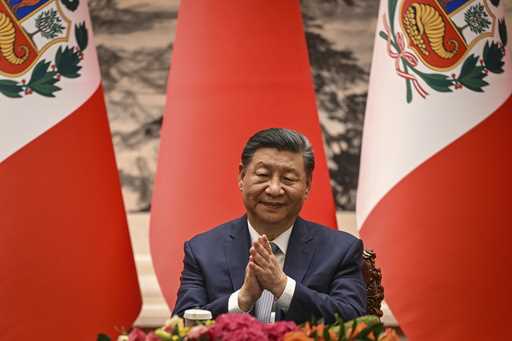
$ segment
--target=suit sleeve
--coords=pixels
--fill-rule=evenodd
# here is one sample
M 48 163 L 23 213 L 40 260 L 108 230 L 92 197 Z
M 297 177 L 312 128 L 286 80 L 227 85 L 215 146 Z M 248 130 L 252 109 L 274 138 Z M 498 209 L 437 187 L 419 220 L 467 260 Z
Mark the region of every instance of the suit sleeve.
M 335 321 L 336 313 L 345 321 L 364 315 L 367 311 L 367 296 L 366 285 L 363 278 L 362 271 L 362 256 L 363 246 L 361 240 L 357 239 L 350 246 L 345 256 L 339 263 L 334 276 L 329 286 L 329 293 L 322 293 L 314 290 L 302 284 L 297 282 L 294 294 L 288 311 L 284 317 L 287 320 L 293 320 L 298 323 L 301 323 L 316 318 L 323 318 L 326 323 L 331 323 Z
M 190 245 L 190 242 L 185 242 L 184 249 L 185 256 L 184 259 L 184 267 L 180 279 L 180 286 L 176 303 L 173 313 L 173 315 L 183 316 L 185 310 L 195 308 L 205 309 L 211 311 L 214 318 L 219 315 L 227 312 L 229 295 L 225 295 L 212 301 L 209 300 L 204 276 L 201 267 L 198 262 Z

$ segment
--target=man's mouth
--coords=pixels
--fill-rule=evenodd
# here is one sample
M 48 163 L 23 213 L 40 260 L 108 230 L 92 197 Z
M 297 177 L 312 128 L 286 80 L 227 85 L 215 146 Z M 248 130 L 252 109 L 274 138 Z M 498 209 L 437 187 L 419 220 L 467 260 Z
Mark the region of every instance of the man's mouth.
M 286 205 L 284 204 L 286 203 L 275 202 L 271 202 L 264 201 L 260 202 L 262 205 L 273 208 L 280 208 Z

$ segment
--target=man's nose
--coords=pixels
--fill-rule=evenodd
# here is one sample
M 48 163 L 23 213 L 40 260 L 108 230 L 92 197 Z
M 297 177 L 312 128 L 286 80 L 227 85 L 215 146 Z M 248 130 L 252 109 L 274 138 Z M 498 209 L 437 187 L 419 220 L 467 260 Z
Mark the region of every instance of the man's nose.
M 283 194 L 284 192 L 281 182 L 278 177 L 272 177 L 269 182 L 268 185 L 265 190 L 267 194 L 273 196 L 277 196 Z

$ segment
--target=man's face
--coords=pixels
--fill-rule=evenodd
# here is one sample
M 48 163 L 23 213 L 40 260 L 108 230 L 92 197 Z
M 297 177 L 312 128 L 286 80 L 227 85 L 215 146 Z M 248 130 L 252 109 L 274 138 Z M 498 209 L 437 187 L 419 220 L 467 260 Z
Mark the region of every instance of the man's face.
M 302 153 L 296 153 L 269 148 L 263 148 L 256 151 L 249 165 L 245 168 L 240 165 L 239 183 L 247 213 L 251 223 L 257 225 L 262 228 L 266 227 L 270 228 L 285 229 L 293 224 L 301 209 L 310 189 L 310 179 L 306 176 L 303 157 Z

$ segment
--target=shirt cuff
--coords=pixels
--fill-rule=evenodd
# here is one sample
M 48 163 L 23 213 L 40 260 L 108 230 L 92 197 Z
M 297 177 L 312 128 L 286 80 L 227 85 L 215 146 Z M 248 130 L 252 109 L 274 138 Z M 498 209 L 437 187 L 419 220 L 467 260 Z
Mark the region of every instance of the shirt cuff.
M 228 312 L 233 313 L 243 313 L 246 311 L 244 311 L 239 307 L 238 300 L 238 295 L 240 290 L 237 290 L 237 291 L 231 294 L 228 301 Z
M 287 282 L 284 290 L 281 296 L 277 299 L 276 303 L 279 309 L 281 309 L 287 312 L 290 306 L 294 293 L 296 285 L 296 281 L 288 276 L 287 277 Z

